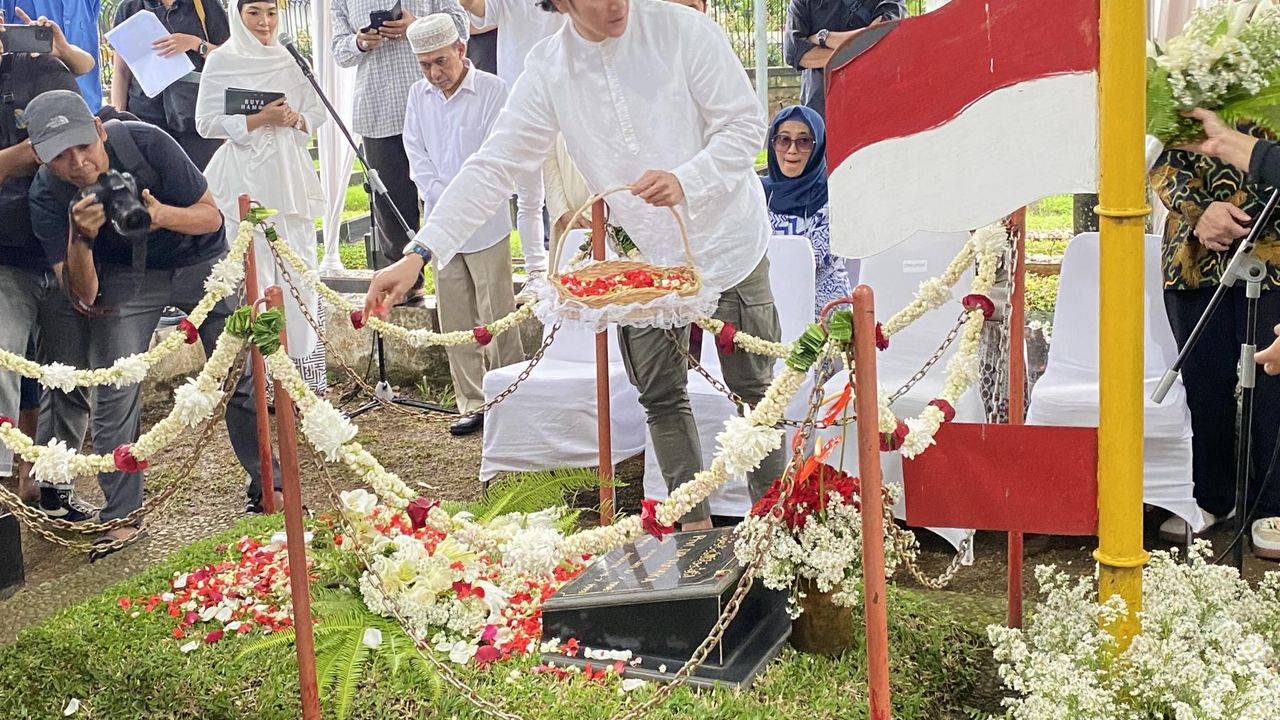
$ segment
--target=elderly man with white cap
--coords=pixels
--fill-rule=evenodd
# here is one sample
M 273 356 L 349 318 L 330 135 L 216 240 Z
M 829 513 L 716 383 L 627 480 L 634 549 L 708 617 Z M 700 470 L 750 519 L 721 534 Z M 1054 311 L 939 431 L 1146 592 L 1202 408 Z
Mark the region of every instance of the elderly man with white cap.
M 424 76 L 410 88 L 403 136 L 411 173 L 429 219 L 446 187 L 489 135 L 507 98 L 507 85 L 496 76 L 475 68 L 466 58 L 466 48 L 451 17 L 442 13 L 416 20 L 408 29 L 408 38 Z M 451 263 L 435 265 L 434 272 L 440 329 L 445 332 L 470 329 L 497 320 L 514 310 L 508 217 L 505 206 L 492 210 L 468 232 Z M 447 348 L 455 394 L 462 414 L 475 413 L 483 404 L 482 379 L 487 369 L 522 361 L 523 351 L 518 333 L 503 333 L 485 347 L 470 345 Z M 530 273 L 546 270 L 540 210 L 522 207 L 518 222 L 523 251 Z M 454 435 L 466 435 L 483 428 L 483 414 L 467 415 L 449 428 Z

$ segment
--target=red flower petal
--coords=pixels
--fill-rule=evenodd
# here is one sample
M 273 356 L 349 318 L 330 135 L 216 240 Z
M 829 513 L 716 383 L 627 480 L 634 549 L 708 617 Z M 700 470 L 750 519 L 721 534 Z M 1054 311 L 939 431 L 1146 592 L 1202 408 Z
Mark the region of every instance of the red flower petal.
M 203 642 L 207 644 L 214 644 L 220 641 L 224 635 L 224 631 L 220 629 L 211 632 L 206 635 Z
M 995 309 L 994 304 L 989 297 L 977 293 L 967 295 L 962 298 L 962 306 L 967 310 L 981 309 L 984 315 L 984 319 L 988 320 L 993 316 Z
M 479 345 L 484 346 L 488 345 L 494 339 L 491 333 L 485 326 L 476 326 L 472 331 L 475 339 Z
M 938 398 L 933 399 L 927 405 L 937 407 L 943 412 L 944 422 L 950 422 L 954 419 L 956 412 L 953 406 L 948 401 Z
M 881 433 L 881 439 L 880 444 L 882 452 L 887 452 L 894 451 L 900 448 L 905 438 L 909 431 L 909 429 L 903 421 L 899 420 L 893 433 Z
M 15 428 L 18 425 L 12 419 L 7 416 L 0 415 L 0 425 L 7 424 Z
M 194 344 L 199 338 L 198 328 L 188 319 L 184 317 L 179 321 L 179 328 L 185 335 L 184 343 L 188 344 Z
M 491 645 L 485 645 L 478 648 L 475 655 L 475 659 L 478 665 L 482 667 L 491 664 L 499 659 L 501 655 L 501 651 L 497 648 Z
M 725 322 L 716 337 L 716 345 L 722 355 L 732 355 L 735 349 L 734 339 L 736 335 L 737 331 L 733 323 Z
M 884 333 L 882 323 L 877 322 L 875 329 L 875 344 L 878 350 L 886 350 L 889 346 L 889 339 Z
M 351 312 L 349 318 L 354 329 L 358 330 L 364 328 L 365 322 L 364 313 L 362 309 L 358 309 Z
M 124 444 L 117 447 L 113 453 L 113 457 L 114 463 L 117 469 L 123 472 L 137 472 L 143 470 L 148 466 L 147 462 L 136 458 L 133 453 L 131 444 Z
M 440 501 L 423 497 L 419 497 L 412 501 L 406 509 L 406 511 L 410 519 L 413 531 L 425 527 L 430 511 L 440 505 Z
M 120 597 L 117 602 L 118 606 L 122 609 L 128 610 L 131 606 L 131 600 L 127 597 Z
M 660 524 L 656 516 L 656 508 L 660 501 L 646 498 L 642 502 L 642 507 L 641 520 L 643 529 L 648 533 L 660 540 L 666 535 L 674 532 L 674 527 L 670 525 L 664 525 Z

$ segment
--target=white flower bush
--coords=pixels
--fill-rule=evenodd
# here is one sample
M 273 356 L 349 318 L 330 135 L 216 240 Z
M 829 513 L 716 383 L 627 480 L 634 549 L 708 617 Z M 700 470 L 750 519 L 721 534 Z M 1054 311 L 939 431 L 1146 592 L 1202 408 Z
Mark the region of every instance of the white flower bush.
M 1080 720 L 1260 720 L 1276 718 L 1280 707 L 1280 573 L 1268 573 L 1255 590 L 1232 568 L 1210 564 L 1209 544 L 1197 543 L 1186 563 L 1177 562 L 1177 552 L 1156 552 L 1144 573 L 1142 631 L 1120 654 L 1106 626 L 1125 613 L 1119 597 L 1099 604 L 1092 578 L 1071 578 L 1055 568 L 1037 567 L 1036 575 L 1045 597 L 1024 631 L 995 626 L 988 628 L 1003 683 L 1016 694 L 1004 701 L 1012 720 L 1047 720 L 1068 717 Z

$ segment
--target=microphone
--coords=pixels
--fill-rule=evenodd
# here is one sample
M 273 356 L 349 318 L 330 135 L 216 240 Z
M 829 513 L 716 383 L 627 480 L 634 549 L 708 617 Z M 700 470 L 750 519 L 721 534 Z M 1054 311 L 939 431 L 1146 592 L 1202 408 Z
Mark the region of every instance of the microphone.
M 310 67 L 306 59 L 296 47 L 293 37 L 287 34 L 281 34 L 278 38 L 279 44 L 286 49 L 295 60 L 304 70 L 308 70 Z

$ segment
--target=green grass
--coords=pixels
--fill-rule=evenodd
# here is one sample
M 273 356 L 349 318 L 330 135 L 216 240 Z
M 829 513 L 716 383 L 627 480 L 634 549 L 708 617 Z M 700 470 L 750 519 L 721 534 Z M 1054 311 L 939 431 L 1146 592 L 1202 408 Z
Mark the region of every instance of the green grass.
M 225 546 L 245 534 L 264 536 L 279 527 L 279 518 L 256 517 L 243 520 L 229 531 L 181 550 L 161 564 L 24 632 L 15 644 L 0 650 L 0 704 L 7 719 L 58 717 L 71 696 L 82 701 L 77 720 L 132 719 L 279 720 L 298 717 L 296 668 L 291 645 L 240 657 L 251 638 L 233 637 L 183 656 L 178 649 L 182 643 L 168 636 L 173 621 L 163 613 L 132 618 L 115 604 L 120 596 L 136 597 L 162 591 L 170 574 L 227 556 Z M 891 588 L 889 606 L 894 717 L 905 719 L 942 718 L 944 710 L 962 707 L 973 693 L 986 652 L 980 631 L 939 603 L 913 592 Z M 866 718 L 865 673 L 862 650 L 857 647 L 836 661 L 785 651 L 751 690 L 742 693 L 680 689 L 648 718 L 761 718 Z M 499 665 L 492 671 L 461 670 L 484 695 L 529 718 L 607 718 L 625 702 L 639 702 L 656 689 L 651 684 L 623 698 L 615 685 L 589 685 L 579 681 L 555 682 L 528 674 L 536 659 L 528 658 Z M 374 662 L 353 690 L 350 718 L 479 718 L 484 717 L 451 689 L 434 705 L 430 683 Z M 332 700 L 324 705 L 332 718 Z M 860 621 L 854 635 L 861 638 Z
M 1063 231 L 1070 232 L 1073 226 L 1073 196 L 1069 194 L 1049 196 L 1030 204 L 1027 209 L 1027 231 L 1037 233 Z

